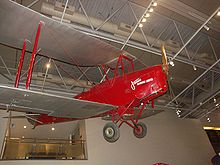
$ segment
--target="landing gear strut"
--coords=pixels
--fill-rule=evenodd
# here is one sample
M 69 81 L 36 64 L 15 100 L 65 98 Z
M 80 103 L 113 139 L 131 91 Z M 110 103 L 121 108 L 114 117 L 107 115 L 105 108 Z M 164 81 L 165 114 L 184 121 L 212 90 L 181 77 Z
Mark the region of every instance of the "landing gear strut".
M 115 110 L 117 111 L 112 111 L 112 122 L 107 123 L 104 127 L 103 130 L 103 135 L 105 140 L 112 143 L 118 140 L 120 136 L 119 128 L 120 128 L 123 123 L 124 123 L 133 128 L 133 132 L 135 137 L 139 138 L 143 138 L 146 136 L 147 132 L 147 128 L 145 124 L 141 122 L 139 122 L 139 120 L 145 107 L 146 103 L 141 105 L 143 106 L 142 107 L 139 112 L 136 118 L 135 119 L 133 118 L 134 112 L 134 110 L 133 109 L 129 109 L 129 105 L 127 108 L 121 107 L 122 108 Z M 129 113 L 131 115 L 130 117 L 126 119 L 124 115 Z M 131 101 L 131 103 L 130 106 L 132 103 Z

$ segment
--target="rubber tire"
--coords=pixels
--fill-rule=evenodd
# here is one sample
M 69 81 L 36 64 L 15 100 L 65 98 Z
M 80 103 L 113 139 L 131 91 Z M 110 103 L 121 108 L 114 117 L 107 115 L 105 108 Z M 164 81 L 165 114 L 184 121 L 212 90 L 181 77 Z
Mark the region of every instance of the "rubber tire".
M 107 123 L 106 123 L 103 129 L 103 136 L 105 140 L 111 143 L 115 142 L 119 139 L 120 135 L 120 132 L 118 127 L 115 123 L 111 122 Z
M 147 127 L 144 123 L 140 122 L 135 125 L 140 128 L 141 126 L 141 132 L 137 133 L 137 130 L 135 129 L 133 129 L 133 133 L 135 137 L 140 138 L 144 138 L 146 136 L 147 132 Z

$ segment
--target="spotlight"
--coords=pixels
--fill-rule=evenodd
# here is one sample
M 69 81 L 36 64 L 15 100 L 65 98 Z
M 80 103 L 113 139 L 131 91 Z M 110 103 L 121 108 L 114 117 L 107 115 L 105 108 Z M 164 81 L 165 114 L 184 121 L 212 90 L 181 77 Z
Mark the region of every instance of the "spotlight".
M 215 107 L 219 106 L 218 102 L 215 106 L 217 106 Z
M 50 129 L 53 131 L 56 129 L 53 127 Z
M 193 65 L 193 68 L 196 72 L 197 69 L 195 65 Z
M 140 23 L 139 26 L 141 29 L 143 26 L 143 24 Z
M 25 125 L 22 127 L 25 129 L 28 127 Z
M 157 2 L 153 2 L 152 6 L 156 7 L 158 5 Z
M 169 63 L 171 66 L 174 66 L 174 63 L 171 59 Z
M 141 22 L 146 22 L 147 19 L 145 18 L 143 18 Z
M 149 12 L 153 12 L 154 10 L 155 9 L 151 8 L 150 7 Z
M 47 63 L 46 65 L 46 69 L 47 67 L 49 70 L 50 66 L 50 63 Z
M 208 117 L 207 116 L 207 121 L 210 122 L 211 122 L 210 118 Z
M 150 17 L 150 14 L 148 13 L 147 12 L 145 16 L 146 18 Z
M 217 100 L 216 99 L 215 97 L 213 100 L 215 104 Z
M 208 31 L 210 28 L 206 25 L 204 25 L 204 28 Z

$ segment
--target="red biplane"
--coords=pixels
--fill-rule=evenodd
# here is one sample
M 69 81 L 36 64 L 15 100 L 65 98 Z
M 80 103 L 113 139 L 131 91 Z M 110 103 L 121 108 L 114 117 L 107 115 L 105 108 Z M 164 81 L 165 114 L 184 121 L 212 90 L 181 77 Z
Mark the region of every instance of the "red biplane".
M 28 119 L 35 127 L 39 125 L 98 117 L 111 119 L 112 120 L 103 127 L 103 137 L 109 142 L 115 142 L 119 137 L 119 127 L 124 123 L 133 128 L 134 134 L 137 138 L 144 138 L 147 132 L 147 128 L 145 124 L 138 121 L 142 116 L 143 111 L 145 111 L 146 104 L 151 104 L 154 108 L 154 99 L 162 95 L 167 92 L 168 86 L 167 82 L 168 66 L 164 47 L 162 47 L 162 64 L 135 71 L 132 57 L 126 56 L 124 51 L 118 49 L 102 41 L 98 40 L 61 23 L 26 8 L 11 1 L 4 0 L 0 2 L 0 18 L 1 22 L 0 29 L 0 42 L 15 48 L 20 48 L 21 38 L 25 39 L 24 40 L 23 46 L 14 87 L 0 85 L 0 105 L 10 110 L 21 111 L 36 117 L 29 117 Z M 33 91 L 29 89 L 33 69 L 38 47 L 41 48 L 40 55 L 75 65 L 82 72 L 81 67 L 86 66 L 101 66 L 104 74 L 103 81 L 84 92 L 79 94 L 73 98 L 55 95 L 42 92 Z M 26 51 L 30 51 L 26 44 L 26 39 L 34 41 L 31 60 L 26 83 L 26 89 L 18 88 L 20 75 L 25 53 Z M 35 39 L 31 38 L 34 31 L 34 27 L 38 25 Z M 109 71 L 113 71 L 113 77 L 109 77 Z

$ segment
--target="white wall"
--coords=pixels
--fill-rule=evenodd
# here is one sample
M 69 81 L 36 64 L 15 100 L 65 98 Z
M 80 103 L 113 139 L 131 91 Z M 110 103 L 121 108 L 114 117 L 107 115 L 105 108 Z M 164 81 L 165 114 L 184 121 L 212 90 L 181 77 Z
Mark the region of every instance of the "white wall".
M 148 134 L 146 138 L 140 140 L 134 137 L 131 129 L 124 125 L 121 129 L 121 137 L 116 143 L 110 144 L 105 141 L 102 136 L 102 129 L 105 123 L 105 122 L 99 119 L 90 119 L 86 121 L 88 148 L 88 160 L 74 161 L 9 161 L 1 161 L 0 164 L 9 165 L 35 165 L 39 164 L 44 165 L 57 165 L 62 163 L 64 165 L 74 164 L 79 165 L 120 165 L 124 164 L 129 165 L 151 165 L 156 162 L 161 162 L 168 163 L 171 165 L 207 165 L 211 164 L 210 160 L 213 155 L 214 157 L 214 152 L 204 131 L 199 120 L 178 119 L 173 112 L 166 112 L 143 120 L 148 126 Z

